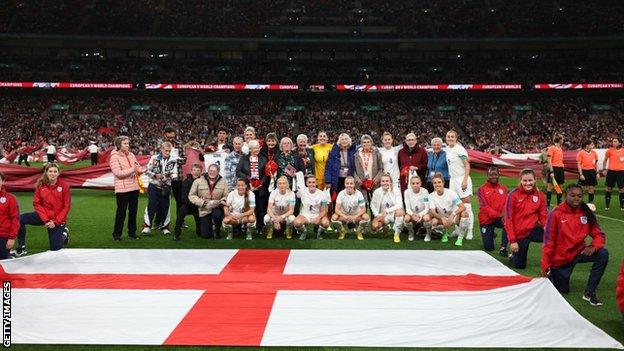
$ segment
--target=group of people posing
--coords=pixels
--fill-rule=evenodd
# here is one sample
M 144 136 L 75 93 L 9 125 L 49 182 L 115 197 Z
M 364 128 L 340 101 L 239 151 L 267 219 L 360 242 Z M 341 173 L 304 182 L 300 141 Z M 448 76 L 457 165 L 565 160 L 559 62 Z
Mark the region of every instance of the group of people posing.
M 474 217 L 471 202 L 473 191 L 468 154 L 453 130 L 445 134 L 445 147 L 441 138 L 432 138 L 430 152 L 419 146 L 413 133 L 407 134 L 403 145 L 395 146 L 391 134 L 383 133 L 381 146 L 376 147 L 371 136 L 362 135 L 357 146 L 345 132 L 332 145 L 324 132 L 319 133 L 316 144 L 310 146 L 306 135 L 298 135 L 295 143 L 288 137 L 278 138 L 270 132 L 264 140 L 257 140 L 253 128 L 247 127 L 244 138 L 234 137 L 230 145 L 226 130 L 220 130 L 211 151 L 227 153 L 223 162 L 210 163 L 206 172 L 203 164 L 192 164 L 190 174 L 182 175 L 182 167 L 186 162 L 183 146 L 175 140 L 175 130 L 167 128 L 158 154 L 152 156 L 146 167 L 141 166 L 131 151 L 129 138 L 122 136 L 116 138 L 109 164 L 114 177 L 117 206 L 113 235 L 114 240 L 121 240 L 125 220 L 128 216 L 128 238 L 138 239 L 136 219 L 139 193 L 146 190 L 148 198 L 141 234 L 149 234 L 155 229 L 169 235 L 169 200 L 172 194 L 176 201 L 177 215 L 173 238 L 180 241 L 185 216 L 193 215 L 196 226 L 196 235 L 203 238 L 220 238 L 223 229 L 227 239 L 243 234 L 248 241 L 260 233 L 268 239 L 280 234 L 289 239 L 296 233 L 301 241 L 307 239 L 309 225 L 314 226 L 316 239 L 321 239 L 330 228 L 343 240 L 352 230 L 358 240 L 364 240 L 365 234 L 392 233 L 393 242 L 400 243 L 403 227 L 407 227 L 407 239 L 411 241 L 421 234 L 427 242 L 438 236 L 444 243 L 454 236 L 457 247 L 472 239 Z M 525 269 L 530 242 L 542 242 L 541 269 L 562 293 L 568 292 L 570 275 L 576 263 L 594 262 L 583 298 L 593 305 L 601 305 L 595 293 L 608 261 L 605 237 L 590 206 L 583 201 L 583 185 L 573 184 L 567 187 L 565 200 L 549 212 L 546 195 L 537 189 L 535 171 L 527 169 L 520 171 L 518 187 L 510 191 L 499 183 L 500 170 L 494 166 L 488 169 L 486 182 L 478 190 L 478 220 L 485 250 L 495 250 L 495 230 L 501 229 L 500 255 L 511 258 L 514 268 Z M 70 189 L 59 177 L 59 167 L 49 162 L 36 188 L 33 203 L 36 212 L 20 214 L 15 198 L 3 188 L 4 176 L 0 173 L 0 258 L 7 258 L 17 236 L 16 256 L 25 253 L 25 225 L 44 225 L 48 230 L 51 250 L 59 250 L 68 240 L 66 221 L 70 206 Z M 557 155 L 549 156 L 550 176 L 557 181 Z M 141 181 L 143 173 L 150 179 L 146 189 Z M 585 244 L 586 236 L 591 236 L 591 243 Z

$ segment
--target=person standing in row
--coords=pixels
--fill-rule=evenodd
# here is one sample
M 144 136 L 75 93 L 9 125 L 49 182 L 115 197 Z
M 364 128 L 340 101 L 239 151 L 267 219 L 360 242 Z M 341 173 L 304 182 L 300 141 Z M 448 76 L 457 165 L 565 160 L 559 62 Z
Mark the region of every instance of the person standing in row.
M 427 182 L 426 187 L 429 192 L 433 192 L 433 186 L 432 179 L 434 175 L 438 173 L 442 174 L 445 185 L 450 183 L 450 178 L 447 160 L 445 151 L 443 148 L 443 143 L 442 138 L 436 137 L 431 140 L 432 151 L 428 151 L 427 178 L 426 176 Z
M 228 189 L 234 189 L 237 178 L 236 171 L 241 158 L 244 154 L 242 149 L 243 145 L 243 139 L 240 137 L 233 137 L 233 150 L 225 158 L 224 162 L 224 166 L 225 179 L 228 185 Z
M 400 192 L 400 180 L 399 157 L 399 152 L 402 146 L 393 146 L 393 139 L 392 135 L 388 132 L 384 132 L 381 139 L 382 141 L 382 147 L 378 149 L 382 157 L 383 169 L 384 172 L 390 174 L 393 183 L 394 191 Z
M 116 212 L 114 228 L 112 233 L 113 239 L 117 241 L 121 240 L 122 233 L 127 211 L 128 217 L 128 237 L 131 239 L 139 239 L 136 234 L 137 226 L 136 222 L 138 205 L 139 191 L 139 178 L 143 170 L 139 164 L 135 156 L 130 150 L 130 141 L 128 137 L 124 136 L 120 136 L 114 139 L 115 149 L 111 153 L 109 161 L 109 166 L 114 176 L 114 180 L 116 203 Z
M 0 261 L 10 257 L 10 250 L 14 247 L 16 238 L 20 227 L 20 215 L 18 203 L 15 196 L 7 192 L 6 188 L 4 184 L 6 179 L 4 173 L 0 172 Z
M 201 235 L 201 226 L 198 207 L 191 202 L 189 198 L 190 191 L 194 182 L 201 177 L 203 168 L 201 164 L 196 163 L 191 166 L 191 173 L 187 175 L 187 176 L 182 183 L 182 196 L 181 205 L 177 213 L 173 239 L 175 241 L 179 241 L 185 217 L 190 214 L 194 217 L 196 229 L 195 227 L 196 234 L 199 238 Z
M 160 153 L 152 156 L 148 164 L 146 174 L 150 179 L 148 187 L 148 203 L 144 217 L 144 228 L 141 234 L 149 234 L 152 228 L 161 230 L 164 235 L 170 234 L 169 226 L 170 220 L 170 200 L 172 185 L 172 181 L 177 179 L 178 175 L 178 163 L 176 158 L 171 155 L 172 149 L 172 144 L 168 142 L 164 142 L 161 146 Z
M 530 242 L 542 242 L 544 233 L 544 225 L 546 221 L 547 211 L 547 206 L 544 194 L 537 189 L 535 173 L 532 169 L 523 169 L 520 173 L 520 185 L 509 193 L 505 205 L 504 227 L 508 237 L 512 254 L 512 262 L 515 268 L 523 269 L 526 268 L 528 251 Z
M 609 210 L 611 199 L 611 193 L 614 187 L 619 188 L 619 202 L 621 211 L 624 211 L 624 147 L 623 149 L 619 138 L 613 138 L 612 143 L 612 147 L 607 150 L 603 163 L 604 173 L 606 177 L 605 190 L 605 210 Z
M 508 257 L 508 253 L 507 248 L 508 244 L 508 240 L 503 221 L 503 213 L 508 193 L 508 189 L 499 183 L 500 173 L 499 168 L 495 166 L 489 166 L 487 173 L 487 180 L 478 190 L 479 209 L 478 218 L 479 220 L 484 250 L 489 251 L 494 250 L 495 244 L 494 240 L 495 234 L 495 229 L 498 228 L 502 230 L 501 243 L 499 250 L 499 254 L 504 257 Z
M 328 137 L 326 132 L 320 131 L 317 135 L 317 143 L 312 146 L 314 157 L 314 173 L 316 177 L 317 181 L 317 185 L 320 190 L 326 190 L 325 181 L 325 174 L 326 164 L 328 160 L 330 151 L 332 150 L 333 145 L 328 142 Z
M 293 143 L 291 139 L 287 137 L 283 137 L 280 142 L 280 151 L 276 158 L 276 162 L 278 165 L 277 177 L 285 176 L 288 179 L 289 185 L 293 190 L 296 174 L 297 172 L 303 170 L 303 166 L 300 158 L 296 154 L 293 150 Z
M 555 134 L 553 138 L 553 145 L 549 146 L 547 152 L 548 160 L 549 176 L 547 186 L 547 196 L 546 198 L 547 206 L 550 207 L 552 192 L 554 188 L 553 179 L 561 187 L 564 185 L 565 179 L 562 144 L 563 144 L 563 136 L 560 134 Z M 561 203 L 562 198 L 562 194 L 557 194 L 556 197 L 557 201 L 557 205 Z
M 259 232 L 263 232 L 264 224 L 263 218 L 266 213 L 266 205 L 268 202 L 270 177 L 266 176 L 265 171 L 267 160 L 263 154 L 260 154 L 260 148 L 258 140 L 251 140 L 248 145 L 249 149 L 249 154 L 242 156 L 237 168 L 237 177 L 247 180 L 251 190 L 255 196 L 255 209 L 256 227 Z
M 180 212 L 180 206 L 185 202 L 182 197 L 182 182 L 184 177 L 182 167 L 186 164 L 187 158 L 186 160 L 185 150 L 182 142 L 176 140 L 176 132 L 173 128 L 168 126 L 164 130 L 165 141 L 171 143 L 171 157 L 176 160 L 177 165 L 176 172 L 177 172 L 176 176 L 171 178 L 171 191 L 176 203 L 176 213 Z
M 583 201 L 583 191 L 581 185 L 573 184 L 567 188 L 565 201 L 550 212 L 546 224 L 542 253 L 541 266 L 543 274 L 548 277 L 560 293 L 567 294 L 570 290 L 570 278 L 576 263 L 583 263 L 592 262 L 591 272 L 582 298 L 587 301 L 593 306 L 602 306 L 601 302 L 596 295 L 596 290 L 608 264 L 609 254 L 605 247 L 606 237 L 604 232 L 600 227 L 594 213 Z M 586 236 L 591 236 L 592 240 L 590 244 L 586 244 Z
M 368 202 L 370 201 L 371 195 L 380 185 L 381 178 L 383 174 L 383 163 L 381 155 L 376 147 L 374 146 L 372 137 L 366 134 L 361 137 L 361 148 L 356 152 L 355 159 L 355 169 L 354 178 L 359 189 L 366 197 Z
M 59 166 L 54 163 L 48 163 L 44 168 L 42 177 L 36 182 L 33 202 L 34 212 L 24 213 L 20 215 L 20 226 L 18 234 L 18 243 L 15 255 L 18 257 L 26 253 L 26 225 L 46 226 L 48 232 L 50 249 L 53 251 L 60 250 L 67 242 L 68 236 L 65 230 L 65 226 L 71 206 L 71 197 L 69 185 L 59 178 L 60 174 Z
M 583 148 L 577 154 L 577 164 L 579 175 L 579 184 L 581 184 L 588 193 L 588 203 L 594 203 L 595 189 L 599 177 L 598 168 L 598 156 L 594 149 L 594 143 L 590 140 L 588 140 L 583 143 Z
M 27 146 L 26 142 L 22 142 L 20 147 L 18 150 L 18 165 L 20 165 L 24 162 L 27 167 L 31 167 L 28 161 L 28 157 L 30 153 L 31 148 Z
M 201 237 L 207 239 L 212 238 L 219 239 L 224 213 L 223 207 L 225 204 L 229 191 L 226 180 L 219 175 L 220 169 L 217 164 L 211 164 L 208 168 L 207 173 L 194 181 L 189 192 L 189 200 L 199 209 L 200 223 L 200 231 Z
M 355 160 L 356 148 L 348 134 L 343 133 L 339 135 L 338 140 L 333 146 L 329 154 L 329 156 L 325 170 L 325 180 L 326 188 L 330 189 L 331 197 L 335 198 L 345 187 L 344 183 L 346 178 L 354 175 L 355 169 Z
M 405 141 L 402 148 L 398 153 L 398 160 L 401 177 L 400 185 L 401 193 L 408 189 L 411 177 L 418 175 L 421 179 L 425 179 L 426 175 L 428 160 L 427 150 L 417 145 L 417 139 L 415 133 L 408 133 L 405 138 Z
M 468 231 L 465 238 L 471 241 L 473 237 L 474 221 L 474 214 L 472 210 L 471 198 L 473 193 L 473 188 L 472 180 L 470 176 L 470 166 L 468 154 L 466 150 L 457 140 L 457 132 L 453 130 L 446 133 L 446 140 L 447 146 L 445 149 L 450 177 L 449 188 L 457 193 L 461 199 L 468 216 Z
M 310 174 L 314 174 L 315 168 L 315 159 L 314 152 L 312 148 L 308 147 L 308 137 L 304 134 L 299 134 L 296 140 L 297 144 L 297 148 L 296 152 L 303 165 L 302 171 L 305 177 Z

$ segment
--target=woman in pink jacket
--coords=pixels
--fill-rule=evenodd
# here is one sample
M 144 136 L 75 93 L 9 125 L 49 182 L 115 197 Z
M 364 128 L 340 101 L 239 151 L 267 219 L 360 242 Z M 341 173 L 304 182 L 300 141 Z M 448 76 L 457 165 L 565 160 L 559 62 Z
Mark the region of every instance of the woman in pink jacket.
M 129 138 L 125 136 L 120 136 L 115 139 L 115 144 L 116 150 L 112 151 L 109 164 L 113 174 L 117 207 L 113 235 L 114 240 L 121 241 L 121 237 L 127 211 L 128 213 L 128 237 L 132 239 L 137 239 L 136 231 L 137 227 L 136 222 L 139 192 L 138 177 L 141 174 L 142 170 L 134 154 L 130 150 L 130 145 Z

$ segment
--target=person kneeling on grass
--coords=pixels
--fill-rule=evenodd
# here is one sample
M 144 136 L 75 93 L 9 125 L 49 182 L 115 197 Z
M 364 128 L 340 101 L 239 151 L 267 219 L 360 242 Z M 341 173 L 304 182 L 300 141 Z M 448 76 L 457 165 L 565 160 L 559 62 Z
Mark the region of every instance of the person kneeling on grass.
M 224 207 L 225 215 L 223 222 L 225 228 L 227 232 L 226 240 L 231 240 L 233 237 L 233 226 L 247 227 L 246 240 L 252 240 L 252 234 L 249 229 L 256 230 L 256 219 L 254 213 L 256 204 L 255 195 L 250 189 L 246 179 L 241 178 L 241 179 L 236 180 L 235 189 L 228 194 L 226 201 L 226 206 Z
M 418 176 L 413 176 L 410 181 L 410 187 L 404 191 L 404 197 L 406 213 L 405 220 L 408 230 L 408 241 L 414 241 L 415 232 L 418 232 L 424 228 L 426 232 L 424 240 L 426 242 L 431 241 L 431 220 L 429 198 L 429 193 L 422 185 L 422 179 Z
M 217 239 L 220 238 L 220 232 L 224 215 L 224 208 L 229 191 L 226 180 L 219 175 L 220 169 L 215 162 L 208 167 L 207 173 L 194 181 L 189 192 L 188 198 L 198 208 L 200 219 L 200 233 L 202 238 L 206 239 L 213 238 Z
M 357 225 L 356 235 L 358 240 L 363 240 L 363 230 L 367 227 L 370 222 L 370 218 L 366 211 L 366 206 L 364 198 L 361 192 L 355 188 L 356 186 L 355 179 L 351 176 L 347 176 L 344 181 L 345 189 L 339 192 L 336 199 L 335 213 L 332 216 L 332 224 L 339 233 L 338 240 L 343 240 L 347 233 L 349 224 Z
M 14 255 L 18 257 L 26 253 L 26 225 L 42 225 L 47 228 L 49 239 L 50 250 L 54 251 L 59 250 L 68 242 L 68 234 L 65 229 L 65 225 L 70 208 L 71 198 L 69 185 L 59 179 L 60 172 L 58 166 L 54 163 L 48 163 L 44 168 L 43 176 L 37 181 L 34 194 L 33 205 L 35 212 L 21 214 L 20 219 L 20 226 L 18 234 L 18 246 Z
M 504 224 L 512 253 L 511 260 L 515 268 L 524 269 L 527 264 L 527 256 L 530 242 L 543 242 L 544 229 L 543 226 L 546 221 L 547 211 L 547 203 L 544 194 L 536 188 L 536 180 L 534 171 L 531 169 L 523 169 L 520 173 L 520 185 L 509 193 L 505 205 L 505 213 Z
M 547 276 L 560 293 L 567 294 L 570 290 L 570 277 L 574 268 L 577 263 L 593 262 L 590 275 L 582 298 L 587 301 L 593 306 L 601 306 L 602 302 L 596 297 L 596 290 L 608 263 L 609 253 L 604 246 L 606 240 L 604 231 L 600 227 L 594 213 L 583 201 L 583 190 L 581 185 L 574 184 L 567 187 L 565 201 L 550 212 L 547 218 L 542 253 L 541 266 L 543 274 Z M 592 237 L 591 244 L 587 245 L 585 241 L 588 235 Z
M 372 230 L 376 233 L 387 225 L 393 224 L 394 235 L 393 239 L 395 243 L 400 243 L 400 233 L 403 227 L 404 221 L 404 213 L 402 200 L 400 192 L 394 191 L 390 174 L 384 173 L 380 178 L 381 187 L 376 189 L 373 193 L 370 205 L 373 216 L 372 226 Z
M 465 209 L 464 205 L 457 193 L 450 189 L 444 188 L 444 180 L 442 174 L 436 173 L 432 178 L 434 190 L 429 196 L 430 206 L 430 213 L 432 217 L 432 227 L 441 227 L 445 230 L 441 240 L 443 242 L 448 242 L 448 234 L 446 230 L 455 224 L 458 229 L 458 237 L 455 243 L 456 246 L 462 246 L 464 238 L 469 230 L 469 223 L 468 214 Z
M 478 189 L 479 209 L 478 218 L 480 225 L 484 250 L 491 251 L 495 248 L 494 236 L 496 227 L 502 229 L 501 241 L 501 245 L 499 249 L 499 254 L 504 257 L 508 257 L 508 253 L 507 249 L 508 241 L 507 234 L 504 228 L 503 217 L 503 211 L 508 193 L 507 188 L 499 183 L 500 172 L 497 166 L 492 166 L 488 168 L 486 182 Z
M 264 217 L 264 222 L 267 229 L 266 239 L 272 239 L 274 230 L 280 230 L 284 224 L 286 226 L 285 233 L 287 239 L 292 239 L 292 224 L 295 218 L 293 214 L 296 201 L 296 194 L 289 189 L 288 180 L 284 175 L 277 180 L 277 189 L 276 189 L 270 193 L 269 198 L 266 215 Z
M 299 195 L 301 199 L 301 209 L 300 214 L 294 219 L 294 226 L 299 234 L 299 240 L 305 240 L 307 235 L 306 225 L 309 224 L 318 225 L 319 227 L 316 235 L 317 239 L 322 239 L 323 231 L 329 227 L 329 221 L 327 217 L 329 198 L 326 192 L 317 189 L 316 184 L 316 177 L 312 174 L 306 175 L 306 188 L 304 188 L 299 191 Z
M 0 259 L 5 259 L 9 258 L 9 250 L 13 248 L 20 224 L 20 217 L 18 203 L 16 197 L 13 195 L 8 193 L 4 185 L 5 179 L 4 173 L 0 172 Z

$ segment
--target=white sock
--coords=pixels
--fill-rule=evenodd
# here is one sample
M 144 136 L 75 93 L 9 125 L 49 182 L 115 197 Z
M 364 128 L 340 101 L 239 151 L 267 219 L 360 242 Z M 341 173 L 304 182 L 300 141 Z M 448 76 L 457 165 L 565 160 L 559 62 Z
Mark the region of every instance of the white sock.
M 465 236 L 468 230 L 469 226 L 469 219 L 467 218 L 461 218 L 459 225 L 459 237 L 462 238 Z
M 403 227 L 404 219 L 403 217 L 396 217 L 394 223 L 393 227 L 394 231 L 396 234 L 400 233 Z
M 429 235 L 431 235 L 432 228 L 432 224 L 429 222 L 425 222 L 424 225 L 426 230 L 426 234 Z
M 468 214 L 468 222 L 467 235 L 470 239 L 472 236 L 472 235 L 474 227 L 474 214 L 472 210 L 472 206 L 473 205 L 465 203 L 464 205 Z

